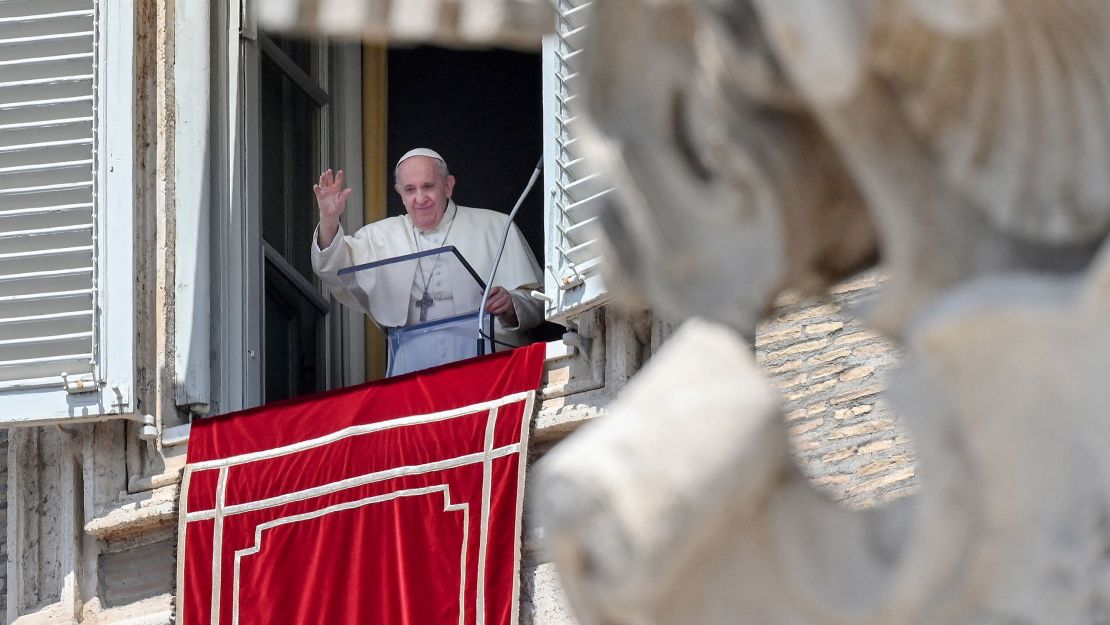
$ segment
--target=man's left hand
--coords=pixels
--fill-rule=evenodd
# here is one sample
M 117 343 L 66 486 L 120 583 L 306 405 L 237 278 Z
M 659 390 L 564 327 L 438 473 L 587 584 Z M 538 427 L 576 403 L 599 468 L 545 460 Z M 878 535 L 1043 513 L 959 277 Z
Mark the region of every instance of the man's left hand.
M 504 325 L 510 327 L 515 327 L 518 323 L 515 308 L 509 292 L 504 288 L 500 286 L 496 286 L 491 289 L 486 304 L 486 311 L 497 315 L 501 318 Z

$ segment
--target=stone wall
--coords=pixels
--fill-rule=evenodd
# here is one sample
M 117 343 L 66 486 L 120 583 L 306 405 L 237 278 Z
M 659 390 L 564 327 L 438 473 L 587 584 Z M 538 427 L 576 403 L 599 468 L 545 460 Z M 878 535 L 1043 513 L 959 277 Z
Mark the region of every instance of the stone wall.
M 781 298 L 772 318 L 760 325 L 756 338 L 757 359 L 782 393 L 794 453 L 804 473 L 835 498 L 857 507 L 877 504 L 909 493 L 917 486 L 911 443 L 882 398 L 886 375 L 900 357 L 894 345 L 844 313 L 849 309 L 865 307 L 882 279 L 874 271 L 835 287 L 830 296 L 816 301 L 787 296 Z
M 6 563 L 9 555 L 6 537 L 7 529 L 8 487 L 7 483 L 8 437 L 8 429 L 0 429 L 0 536 L 4 537 L 0 542 L 0 553 L 3 557 L 1 561 Z M 7 569 L 6 564 L 0 571 L 0 624 L 7 625 Z

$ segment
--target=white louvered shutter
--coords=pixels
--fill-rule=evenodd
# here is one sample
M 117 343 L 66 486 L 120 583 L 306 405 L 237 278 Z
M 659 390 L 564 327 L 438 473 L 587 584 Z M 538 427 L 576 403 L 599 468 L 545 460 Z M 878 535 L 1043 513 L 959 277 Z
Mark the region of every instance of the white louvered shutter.
M 579 88 L 583 38 L 587 28 L 590 0 L 558 0 L 559 14 L 557 32 L 544 43 L 544 118 L 545 170 L 546 294 L 553 300 L 548 304 L 547 318 L 562 322 L 605 302 L 607 297 L 601 274 L 601 261 L 597 217 L 604 198 L 613 188 L 605 177 L 582 160 L 578 150 L 574 107 Z
M 130 258 L 130 232 L 105 236 L 107 221 L 115 213 L 95 198 L 108 195 L 108 176 L 100 169 L 109 158 L 99 136 L 107 126 L 98 124 L 97 106 L 105 101 L 98 78 L 109 74 L 99 58 L 98 13 L 95 0 L 0 0 L 0 407 L 0 422 L 35 421 L 119 411 L 129 406 L 129 374 L 119 380 L 107 399 L 103 344 L 105 327 L 101 301 L 107 281 L 131 281 L 131 267 L 117 267 L 118 274 L 104 275 L 103 248 L 126 236 L 126 256 Z M 117 228 L 131 230 L 130 197 L 125 197 L 113 209 L 123 212 Z M 131 120 L 130 110 L 117 112 L 122 119 Z M 132 364 L 129 352 L 125 358 L 128 372 Z M 130 163 L 121 169 L 130 172 Z

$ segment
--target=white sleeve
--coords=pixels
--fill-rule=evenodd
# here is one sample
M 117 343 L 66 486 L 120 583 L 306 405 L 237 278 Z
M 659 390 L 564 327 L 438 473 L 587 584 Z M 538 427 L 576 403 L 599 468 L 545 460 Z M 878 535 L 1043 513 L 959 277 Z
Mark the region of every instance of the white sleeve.
M 341 302 L 369 315 L 369 306 L 367 301 L 362 301 L 365 297 L 357 297 L 348 289 L 339 275 L 339 271 L 353 265 L 351 246 L 361 244 L 356 238 L 346 236 L 340 223 L 339 230 L 329 246 L 323 249 L 319 247 L 317 233 L 314 229 L 311 247 L 311 259 L 314 272 L 336 297 Z M 360 272 L 359 285 L 361 293 L 369 293 L 374 285 L 366 282 L 372 279 L 370 272 Z M 364 277 L 361 273 L 368 273 Z
M 530 296 L 531 288 L 509 290 L 518 322 L 516 326 L 505 326 L 504 329 L 511 331 L 527 331 L 541 324 L 544 320 L 543 302 Z

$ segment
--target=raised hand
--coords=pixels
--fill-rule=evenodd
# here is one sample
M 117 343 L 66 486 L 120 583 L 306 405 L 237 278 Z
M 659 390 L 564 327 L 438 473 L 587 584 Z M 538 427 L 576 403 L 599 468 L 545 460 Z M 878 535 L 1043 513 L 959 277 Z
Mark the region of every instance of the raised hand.
M 318 244 L 322 250 L 329 246 L 338 232 L 340 217 L 345 209 L 347 200 L 352 192 L 352 188 L 344 188 L 345 176 L 343 169 L 334 174 L 330 168 L 320 175 L 319 182 L 313 187 L 320 213 L 320 222 L 318 232 Z

